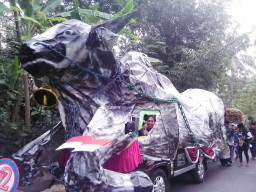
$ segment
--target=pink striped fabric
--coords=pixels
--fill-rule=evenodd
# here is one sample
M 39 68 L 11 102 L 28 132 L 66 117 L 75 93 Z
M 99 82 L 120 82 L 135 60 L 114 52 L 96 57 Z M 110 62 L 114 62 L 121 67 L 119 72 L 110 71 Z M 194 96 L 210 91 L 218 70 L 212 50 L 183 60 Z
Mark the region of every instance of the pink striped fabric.
M 142 160 L 142 158 L 140 154 L 140 152 L 138 140 L 135 140 L 130 146 L 125 149 L 118 155 L 114 155 L 103 164 L 103 167 L 106 169 L 117 172 L 123 173 L 127 173 L 132 171 L 135 170 L 138 165 Z

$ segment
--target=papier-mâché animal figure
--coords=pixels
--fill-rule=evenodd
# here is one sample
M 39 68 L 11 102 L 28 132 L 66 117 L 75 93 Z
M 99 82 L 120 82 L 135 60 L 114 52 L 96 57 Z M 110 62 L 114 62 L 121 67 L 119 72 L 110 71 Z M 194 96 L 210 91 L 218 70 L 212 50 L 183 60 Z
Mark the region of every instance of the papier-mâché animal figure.
M 102 168 L 102 164 L 114 153 L 122 151 L 130 140 L 130 136 L 125 134 L 124 129 L 126 123 L 133 117 L 139 117 L 141 110 L 158 110 L 160 115 L 157 123 L 147 137 L 139 140 L 141 153 L 150 157 L 159 157 L 165 159 L 174 159 L 178 148 L 197 144 L 207 145 L 221 134 L 220 128 L 223 123 L 224 109 L 222 101 L 212 93 L 199 89 L 189 90 L 181 94 L 177 91 L 169 79 L 154 69 L 145 54 L 131 51 L 121 58 L 117 58 L 111 50 L 117 39 L 116 33 L 123 28 L 133 14 L 129 14 L 96 26 L 89 25 L 77 20 L 70 20 L 56 25 L 44 32 L 23 43 L 20 50 L 20 59 L 22 67 L 35 77 L 48 76 L 51 87 L 56 90 L 59 100 L 58 104 L 62 123 L 68 136 L 91 135 L 95 138 L 112 138 L 113 142 L 93 152 L 73 152 L 65 168 L 65 186 L 67 191 L 152 191 L 152 184 L 148 176 L 144 173 L 136 170 L 126 174 L 117 173 Z M 192 137 L 192 132 L 197 140 Z M 187 122 L 183 121 L 186 116 Z

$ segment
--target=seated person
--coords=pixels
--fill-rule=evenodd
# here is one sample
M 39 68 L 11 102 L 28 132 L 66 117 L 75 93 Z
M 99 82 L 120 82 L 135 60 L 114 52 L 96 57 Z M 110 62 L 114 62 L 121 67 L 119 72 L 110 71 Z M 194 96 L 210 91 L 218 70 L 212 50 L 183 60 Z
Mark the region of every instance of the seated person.
M 145 121 L 142 127 L 139 131 L 139 136 L 147 136 L 150 131 L 154 126 L 156 121 L 156 119 L 155 115 L 145 115 L 144 118 Z

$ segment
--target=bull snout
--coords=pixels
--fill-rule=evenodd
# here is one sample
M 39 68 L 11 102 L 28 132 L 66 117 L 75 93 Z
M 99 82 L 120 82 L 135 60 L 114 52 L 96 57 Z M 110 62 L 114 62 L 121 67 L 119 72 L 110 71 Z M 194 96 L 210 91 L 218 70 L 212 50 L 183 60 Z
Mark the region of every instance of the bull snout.
M 54 41 L 55 40 L 41 41 L 37 41 L 32 39 L 32 40 L 25 41 L 21 46 L 19 54 L 20 61 L 21 63 L 21 67 L 23 68 L 34 76 L 43 76 L 55 69 L 59 62 L 64 61 L 63 60 L 66 54 L 66 50 L 64 45 L 62 43 Z
M 35 62 L 39 59 L 43 59 L 46 61 L 53 62 L 57 63 L 62 61 L 64 56 L 66 55 L 65 48 L 66 47 L 62 44 L 54 41 L 41 42 L 33 40 L 32 40 L 22 43 L 20 50 L 20 61 L 22 65 L 27 63 L 30 62 Z
M 31 45 L 31 43 L 27 42 L 23 43 L 22 43 L 19 54 L 20 60 L 20 61 L 22 65 L 28 62 L 33 60 L 32 56 L 35 55 L 35 51 L 33 49 Z

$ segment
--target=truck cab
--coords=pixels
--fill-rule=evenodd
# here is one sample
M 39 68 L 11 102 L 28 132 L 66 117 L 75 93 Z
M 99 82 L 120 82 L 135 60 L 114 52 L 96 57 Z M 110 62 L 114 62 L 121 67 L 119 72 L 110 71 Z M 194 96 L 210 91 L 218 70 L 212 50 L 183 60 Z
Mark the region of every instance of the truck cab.
M 140 145 L 141 152 L 142 158 L 143 156 L 143 161 L 139 164 L 138 169 L 146 173 L 151 179 L 154 185 L 154 192 L 169 192 L 171 187 L 170 184 L 170 179 L 184 173 L 189 173 L 191 176 L 194 183 L 200 183 L 204 181 L 205 171 L 207 167 L 207 163 L 206 158 L 202 154 L 198 154 L 197 161 L 192 163 L 190 158 L 188 156 L 185 149 L 180 147 L 174 152 L 176 154 L 171 154 L 173 150 L 170 150 L 169 158 L 166 156 L 162 157 L 158 155 L 154 156 L 154 154 L 147 154 L 147 150 L 142 149 L 143 145 Z M 141 110 L 139 119 L 133 118 L 133 120 L 137 121 L 138 125 L 138 133 L 142 129 L 142 125 L 146 123 L 146 116 L 150 116 L 154 115 L 156 120 L 161 127 L 161 112 L 158 110 Z M 143 140 L 148 136 L 138 136 L 139 143 L 143 143 Z M 149 131 L 153 131 L 154 127 L 153 128 Z
M 143 162 L 139 165 L 138 169 L 146 173 L 151 179 L 154 185 L 154 192 L 161 192 L 159 191 L 169 192 L 171 187 L 170 183 L 170 179 L 184 173 L 189 173 L 193 182 L 193 183 L 198 184 L 203 182 L 205 176 L 206 166 L 206 161 L 207 160 L 202 157 L 199 158 L 197 163 L 193 164 L 193 163 L 188 162 L 187 158 L 186 158 L 184 149 L 180 148 L 175 159 L 176 160 L 169 160 L 158 158 L 154 158 L 150 157 L 150 159 L 144 156 L 144 158 Z

